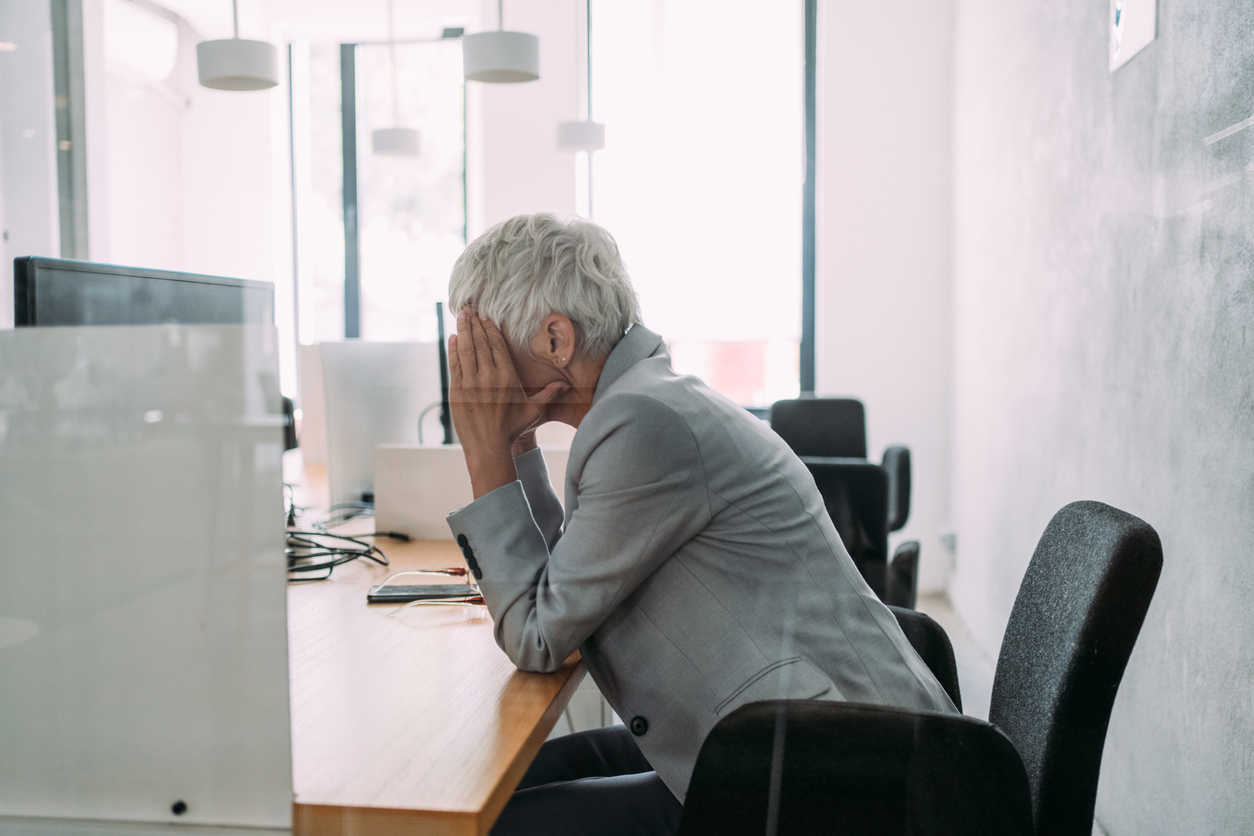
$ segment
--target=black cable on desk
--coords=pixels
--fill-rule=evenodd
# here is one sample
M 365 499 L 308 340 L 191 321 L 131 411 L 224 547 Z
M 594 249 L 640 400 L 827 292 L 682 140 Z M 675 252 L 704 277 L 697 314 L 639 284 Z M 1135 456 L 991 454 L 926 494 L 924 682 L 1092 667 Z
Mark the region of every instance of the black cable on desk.
M 374 502 L 348 502 L 338 503 L 331 506 L 324 517 L 315 527 L 322 528 L 338 525 L 351 520 L 363 517 L 372 517 L 374 513 Z
M 323 530 L 288 530 L 286 544 L 287 570 L 290 574 L 295 573 L 297 577 L 289 577 L 289 581 L 326 580 L 336 566 L 363 558 L 384 566 L 390 565 L 388 559 L 382 550 L 359 537 L 369 535 L 353 536 L 332 534 Z M 326 572 L 322 577 L 305 577 L 303 573 Z
M 287 532 L 285 551 L 290 582 L 318 581 L 328 579 L 335 567 L 362 558 L 367 559 L 384 566 L 390 565 L 388 559 L 379 547 L 361 538 L 385 537 L 409 542 L 410 536 L 397 532 L 377 532 L 350 536 L 331 533 L 328 528 L 360 517 L 373 516 L 373 502 L 350 502 L 333 504 L 324 518 L 313 524 L 313 530 L 297 530 L 296 525 L 297 510 L 306 510 L 295 505 L 294 490 L 288 485 L 284 486 L 290 490 L 285 517 Z M 318 577 L 309 577 L 308 573 L 325 573 Z

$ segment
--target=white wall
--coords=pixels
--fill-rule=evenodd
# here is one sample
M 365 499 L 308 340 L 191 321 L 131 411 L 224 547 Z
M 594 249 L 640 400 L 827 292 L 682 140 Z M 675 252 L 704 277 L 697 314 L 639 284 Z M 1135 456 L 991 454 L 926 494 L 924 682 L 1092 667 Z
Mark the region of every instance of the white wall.
M 519 214 L 546 211 L 568 216 L 576 211 L 575 155 L 556 150 L 557 123 L 579 118 L 578 25 L 582 0 L 512 0 L 505 4 L 505 28 L 535 34 L 540 38 L 540 80 L 518 84 L 468 84 L 469 235 L 471 239 L 491 226 Z M 485 28 L 496 28 L 496 2 L 483 0 L 480 17 Z
M 869 454 L 875 459 L 891 443 L 910 446 L 913 462 L 912 509 L 908 525 L 892 537 L 892 545 L 911 538 L 921 542 L 920 588 L 926 592 L 944 588 L 950 558 L 938 539 L 950 522 L 949 502 L 951 411 L 951 129 L 954 4 L 951 0 L 906 0 L 894 4 L 825 0 L 819 4 L 818 68 L 817 295 L 816 389 L 821 396 L 857 396 L 866 406 Z

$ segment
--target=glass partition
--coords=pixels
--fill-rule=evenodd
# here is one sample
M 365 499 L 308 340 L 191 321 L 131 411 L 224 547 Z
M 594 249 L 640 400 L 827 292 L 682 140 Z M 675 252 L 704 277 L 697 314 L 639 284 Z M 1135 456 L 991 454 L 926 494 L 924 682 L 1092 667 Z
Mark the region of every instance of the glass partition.
M 149 326 L 39 327 L 0 331 L 0 533 L 0 816 L 110 820 L 114 827 L 0 824 L 0 832 L 151 832 L 136 822 L 289 829 L 292 809 L 280 403 L 277 333 L 272 326 Z

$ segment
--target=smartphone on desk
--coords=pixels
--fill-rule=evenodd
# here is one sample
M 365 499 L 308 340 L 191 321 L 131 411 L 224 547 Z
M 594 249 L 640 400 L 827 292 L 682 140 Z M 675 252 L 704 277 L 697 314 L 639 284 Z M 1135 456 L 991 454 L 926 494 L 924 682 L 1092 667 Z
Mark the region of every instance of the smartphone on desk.
M 442 600 L 463 598 L 479 594 L 466 584 L 434 584 L 432 585 L 401 585 L 373 586 L 369 588 L 367 597 L 368 603 L 405 603 L 417 600 Z

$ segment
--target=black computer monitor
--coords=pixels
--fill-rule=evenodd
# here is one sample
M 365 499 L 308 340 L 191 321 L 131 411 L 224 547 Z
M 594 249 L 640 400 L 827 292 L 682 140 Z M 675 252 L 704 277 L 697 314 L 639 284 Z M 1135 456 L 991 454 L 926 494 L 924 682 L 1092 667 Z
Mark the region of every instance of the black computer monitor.
M 274 288 L 273 283 L 60 259 L 27 256 L 14 259 L 15 326 L 89 326 L 172 324 L 195 325 L 231 325 L 274 324 Z M 282 397 L 285 450 L 297 447 L 292 400 Z
M 143 325 L 150 324 L 274 324 L 274 287 L 272 283 L 42 257 L 20 257 L 14 262 L 15 326 Z

